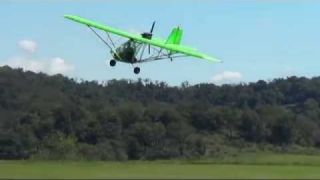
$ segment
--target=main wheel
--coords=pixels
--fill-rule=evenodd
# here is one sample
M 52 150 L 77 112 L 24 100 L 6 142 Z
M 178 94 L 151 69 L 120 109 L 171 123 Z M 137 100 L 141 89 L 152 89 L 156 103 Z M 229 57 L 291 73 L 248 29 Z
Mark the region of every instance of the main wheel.
M 116 65 L 116 61 L 112 59 L 111 61 L 110 59 L 110 66 L 112 66 L 112 67 Z
M 137 74 L 139 74 L 140 70 L 140 68 L 139 67 L 135 67 L 134 69 L 134 73 Z

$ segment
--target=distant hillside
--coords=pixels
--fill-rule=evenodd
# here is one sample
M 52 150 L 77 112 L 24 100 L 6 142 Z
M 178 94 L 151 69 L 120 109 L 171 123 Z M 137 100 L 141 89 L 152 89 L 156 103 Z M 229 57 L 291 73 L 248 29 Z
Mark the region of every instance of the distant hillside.
M 152 82 L 148 80 L 133 81 L 125 80 L 112 80 L 102 85 L 96 82 L 83 81 L 79 82 L 59 75 L 49 76 L 41 73 L 25 72 L 7 67 L 0 67 L 0 159 L 26 159 L 30 158 L 49 159 L 83 159 L 106 160 L 152 159 L 188 158 L 218 156 L 236 151 L 269 149 L 270 150 L 285 149 L 289 147 L 314 148 L 320 147 L 320 77 L 309 79 L 305 78 L 291 77 L 284 79 L 276 79 L 270 82 L 260 81 L 248 84 L 217 86 L 213 84 L 201 84 L 190 86 L 185 82 L 179 87 L 171 87 L 163 82 Z

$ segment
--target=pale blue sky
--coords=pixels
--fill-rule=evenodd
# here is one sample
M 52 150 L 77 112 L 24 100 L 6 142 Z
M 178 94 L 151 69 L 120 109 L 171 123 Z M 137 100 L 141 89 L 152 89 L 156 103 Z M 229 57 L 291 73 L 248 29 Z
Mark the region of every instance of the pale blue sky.
M 73 1 L 67 1 L 59 0 L 55 1 L 25 0 L 8 1 L 4 0 L 0 2 L 1 27 L 0 32 L 0 63 L 5 63 L 14 57 L 25 57 L 39 60 L 60 57 L 75 67 L 74 71 L 71 76 L 91 80 L 104 80 L 126 78 L 132 79 L 147 78 L 154 80 L 166 81 L 171 85 L 178 85 L 185 80 L 193 83 L 210 82 L 212 77 L 225 71 L 240 73 L 244 82 L 255 81 L 259 79 L 269 80 L 274 78 L 292 75 L 312 77 L 320 75 L 320 1 L 277 0 L 201 0 L 175 0 L 171 1 L 157 0 L 125 0 L 91 1 L 87 0 Z M 109 51 L 101 41 L 86 27 L 63 18 L 63 14 L 74 14 L 104 23 L 124 30 L 135 31 L 148 31 L 153 20 L 157 21 L 153 36 L 166 38 L 174 26 L 180 25 L 184 30 L 183 44 L 192 46 L 206 53 L 217 57 L 223 60 L 223 64 L 213 64 L 204 60 L 193 58 L 178 59 L 171 62 L 167 60 L 148 63 L 140 65 L 141 71 L 140 75 L 134 75 L 132 65 L 118 63 L 114 69 L 105 64 L 110 58 Z M 22 39 L 34 40 L 38 45 L 38 51 L 33 54 L 27 54 L 18 47 L 17 43 Z

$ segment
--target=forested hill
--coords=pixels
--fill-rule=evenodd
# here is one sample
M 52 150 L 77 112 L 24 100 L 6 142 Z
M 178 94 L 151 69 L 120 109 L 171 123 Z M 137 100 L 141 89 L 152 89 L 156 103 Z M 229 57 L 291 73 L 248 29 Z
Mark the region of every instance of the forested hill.
M 7 67 L 0 67 L 0 159 L 26 159 L 30 158 L 51 159 L 84 159 L 107 160 L 185 158 L 217 156 L 230 150 L 252 149 L 296 146 L 303 147 L 320 147 L 320 77 L 310 79 L 293 77 L 285 79 L 276 79 L 270 82 L 260 81 L 248 84 L 230 85 L 217 86 L 212 84 L 201 84 L 190 86 L 185 82 L 179 87 L 171 87 L 163 82 L 113 80 L 103 84 L 95 82 L 77 81 L 59 75 L 49 76 L 41 73 L 25 72 Z

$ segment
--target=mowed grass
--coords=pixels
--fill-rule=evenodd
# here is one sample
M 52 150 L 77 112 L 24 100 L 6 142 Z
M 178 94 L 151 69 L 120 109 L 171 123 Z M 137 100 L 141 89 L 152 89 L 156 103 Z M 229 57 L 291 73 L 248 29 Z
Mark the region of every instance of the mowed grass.
M 223 157 L 212 159 L 199 160 L 191 161 L 197 164 L 201 163 L 205 164 L 205 163 L 234 164 L 244 164 L 249 165 L 247 164 L 258 165 L 298 165 L 315 166 L 319 166 L 320 168 L 320 155 L 306 155 L 296 154 L 264 153 L 244 153 L 239 155 Z
M 58 178 L 87 179 L 112 178 L 153 179 L 177 178 L 181 179 L 230 178 L 255 179 L 259 178 L 296 179 L 320 178 L 320 156 L 296 155 L 285 155 L 263 154 L 259 155 L 251 154 L 240 156 L 232 159 L 217 161 L 219 160 L 193 161 L 141 161 L 119 162 L 76 161 L 0 161 L 0 178 L 18 178 L 41 179 L 49 178 L 60 179 Z

